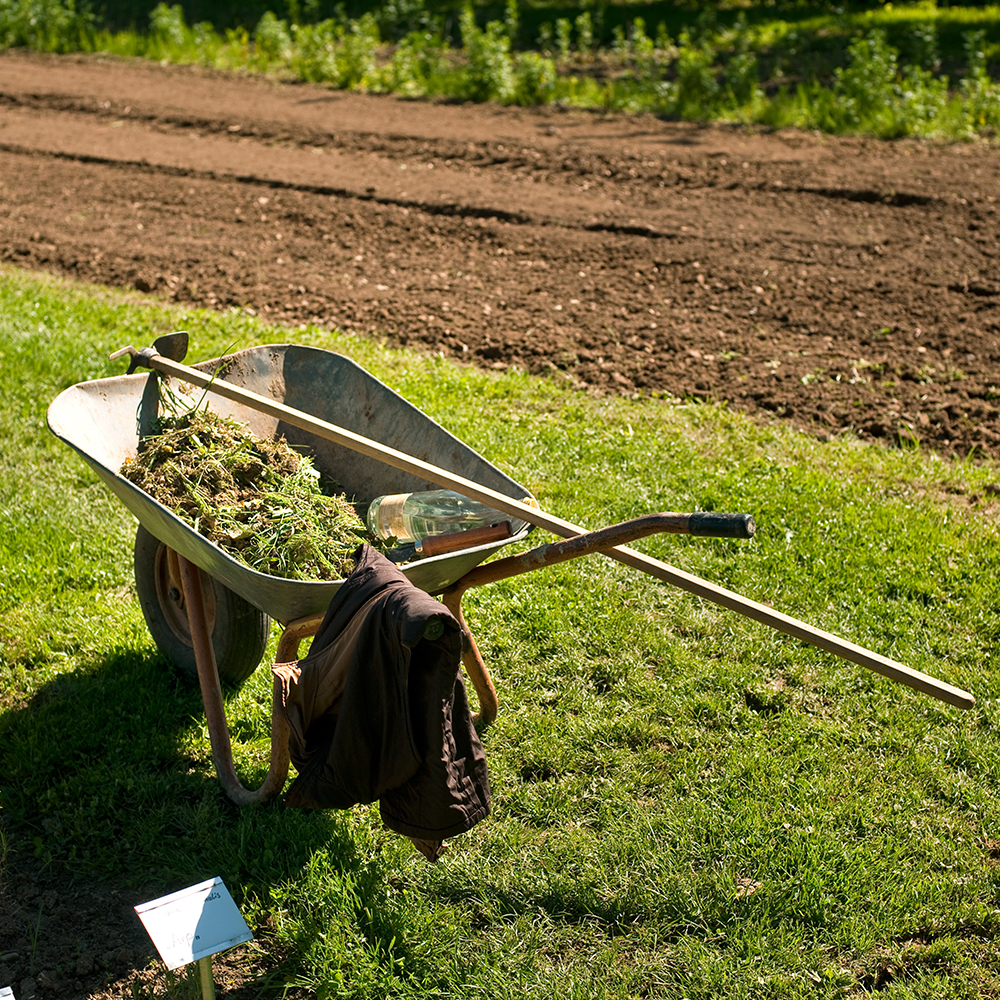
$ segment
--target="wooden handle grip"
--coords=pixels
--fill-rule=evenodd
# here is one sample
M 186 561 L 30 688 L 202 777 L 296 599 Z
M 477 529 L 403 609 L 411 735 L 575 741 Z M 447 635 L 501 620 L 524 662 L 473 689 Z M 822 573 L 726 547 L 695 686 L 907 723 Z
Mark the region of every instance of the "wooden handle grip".
M 446 534 L 428 536 L 417 543 L 417 552 L 420 556 L 429 557 L 502 540 L 512 536 L 510 522 L 504 521 L 497 524 Z

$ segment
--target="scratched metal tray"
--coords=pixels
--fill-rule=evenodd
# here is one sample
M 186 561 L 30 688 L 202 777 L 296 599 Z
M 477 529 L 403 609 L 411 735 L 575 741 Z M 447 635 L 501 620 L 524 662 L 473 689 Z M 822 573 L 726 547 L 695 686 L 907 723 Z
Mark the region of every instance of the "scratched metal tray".
M 323 611 L 343 581 L 300 581 L 263 574 L 244 565 L 199 534 L 152 497 L 122 477 L 118 471 L 127 457 L 135 456 L 140 436 L 146 432 L 160 405 L 155 374 L 138 373 L 80 383 L 65 390 L 49 405 L 48 422 L 51 431 L 77 451 L 150 533 L 275 620 L 284 623 Z M 531 494 L 393 390 L 345 356 L 319 349 L 286 344 L 260 346 L 193 366 L 228 381 L 393 448 L 521 501 Z M 213 411 L 239 419 L 259 438 L 281 438 L 311 454 L 319 470 L 339 482 L 362 506 L 381 494 L 434 489 L 438 486 L 239 404 L 208 393 L 204 398 Z M 526 525 L 510 539 L 408 563 L 401 569 L 415 585 L 432 594 L 441 591 L 503 546 L 524 537 L 530 528 Z M 169 379 L 170 390 L 193 400 L 202 398 L 203 390 Z

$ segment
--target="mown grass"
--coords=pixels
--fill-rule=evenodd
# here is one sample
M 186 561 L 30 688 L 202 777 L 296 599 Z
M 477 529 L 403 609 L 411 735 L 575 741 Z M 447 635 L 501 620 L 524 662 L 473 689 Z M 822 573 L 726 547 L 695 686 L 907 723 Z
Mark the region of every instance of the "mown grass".
M 502 18 L 483 8 L 432 5 L 423 0 L 392 0 L 351 18 L 342 4 L 329 16 L 320 16 L 321 4 L 286 0 L 280 15 L 267 8 L 252 21 L 218 29 L 210 20 L 188 25 L 182 5 L 159 2 L 144 23 L 118 31 L 77 0 L 0 0 L 0 48 L 19 45 L 52 52 L 90 51 L 278 75 L 339 88 L 394 93 L 411 97 L 535 105 L 556 104 L 702 120 L 715 120 L 896 138 L 910 135 L 950 139 L 995 137 L 1000 129 L 1000 88 L 995 79 L 1000 57 L 1000 7 L 938 8 L 934 0 L 856 10 L 844 7 L 791 12 L 780 18 L 768 7 L 705 6 L 697 15 L 677 7 L 622 5 L 555 9 L 553 19 L 539 20 L 550 12 L 508 0 Z
M 184 311 L 8 270 L 0 279 L 0 806 L 9 867 L 31 852 L 66 879 L 103 880 L 149 897 L 220 874 L 249 921 L 271 970 L 257 982 L 258 996 L 279 996 L 293 982 L 319 997 L 826 997 L 971 998 L 1000 991 L 998 850 L 1000 565 L 998 467 L 840 441 L 821 443 L 777 425 L 758 425 L 721 407 L 674 400 L 591 398 L 518 373 L 485 373 L 321 329 L 275 330 L 244 314 Z M 191 331 L 193 361 L 259 342 L 307 342 L 349 355 L 530 488 L 547 510 L 594 527 L 663 508 L 751 511 L 760 528 L 752 543 L 664 536 L 640 545 L 681 567 L 975 692 L 978 706 L 965 714 L 596 556 L 470 592 L 467 614 L 499 687 L 501 714 L 485 736 L 495 811 L 433 867 L 380 825 L 376 809 L 298 813 L 276 804 L 238 809 L 225 799 L 214 776 L 198 692 L 168 669 L 146 632 L 131 584 L 132 519 L 44 424 L 47 402 L 73 382 L 120 372 L 107 354 L 128 342 L 140 347 L 174 327 Z M 265 665 L 227 703 L 239 771 L 252 786 L 266 771 L 271 684 Z

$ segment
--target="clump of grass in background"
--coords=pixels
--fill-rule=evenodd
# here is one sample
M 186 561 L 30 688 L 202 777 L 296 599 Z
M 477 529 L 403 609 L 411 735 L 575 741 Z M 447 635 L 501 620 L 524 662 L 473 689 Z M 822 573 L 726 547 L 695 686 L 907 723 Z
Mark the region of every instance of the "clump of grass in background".
M 0 49 L 21 46 L 44 52 L 63 53 L 78 51 L 91 51 L 95 43 L 97 19 L 87 3 L 78 4 L 73 0 L 0 0 Z
M 518 104 L 529 106 L 551 103 L 557 89 L 558 79 L 556 66 L 552 59 L 543 56 L 535 52 L 522 52 L 517 55 L 514 65 L 515 89 L 515 99 Z
M 943 87 L 934 88 L 929 73 L 917 67 L 908 67 L 905 77 L 899 68 L 898 52 L 888 45 L 884 31 L 876 30 L 850 44 L 848 67 L 837 70 L 831 106 L 831 121 L 835 131 L 863 131 L 889 138 L 893 138 L 920 130 L 923 125 L 932 123 L 943 110 L 947 81 L 942 81 Z
M 507 29 L 500 21 L 489 22 L 484 29 L 477 28 L 474 12 L 470 5 L 462 9 L 460 20 L 462 41 L 466 62 L 465 70 L 458 87 L 458 96 L 475 101 L 495 100 L 501 103 L 513 103 L 517 88 L 510 52 L 510 40 Z
M 963 37 L 967 69 L 961 85 L 963 99 L 960 103 L 964 127 L 969 135 L 974 135 L 981 131 L 989 129 L 996 133 L 1000 130 L 1000 86 L 989 77 L 986 66 L 985 45 L 985 31 L 979 30 L 965 33 Z
M 339 74 L 335 85 L 343 89 L 356 89 L 368 87 L 374 80 L 377 67 L 376 56 L 380 40 L 377 22 L 371 13 L 365 13 L 357 20 L 349 21 L 343 36 L 338 63 Z
M 559 102 L 704 120 L 723 119 L 887 136 L 920 135 L 965 138 L 1000 130 L 1000 90 L 988 71 L 1000 53 L 1000 15 L 995 8 L 937 8 L 932 4 L 819 15 L 792 23 L 771 18 L 756 8 L 752 25 L 745 10 L 724 24 L 715 8 L 705 8 L 692 24 L 680 24 L 675 44 L 664 21 L 653 31 L 639 15 L 614 24 L 601 36 L 590 10 L 539 25 L 536 50 L 518 48 L 526 28 L 516 0 L 507 0 L 503 19 L 478 24 L 474 8 L 466 4 L 452 17 L 420 0 L 393 0 L 352 20 L 342 13 L 322 21 L 303 16 L 310 4 L 289 3 L 290 22 L 267 10 L 254 26 L 230 28 L 222 36 L 206 21 L 188 27 L 181 5 L 160 3 L 150 13 L 147 33 L 104 31 L 86 0 L 0 0 L 0 47 L 24 46 L 50 52 L 97 51 L 290 75 L 337 88 L 395 92 L 408 95 L 523 104 Z M 609 9 L 595 12 L 603 26 Z M 448 37 L 452 23 L 457 23 L 458 36 Z
M 291 61 L 293 53 L 293 41 L 286 21 L 278 19 L 270 10 L 261 17 L 253 33 L 255 62 L 260 69 L 265 70 L 272 64 L 283 65 Z M 330 78 L 330 71 L 324 66 L 318 74 L 311 71 L 311 66 L 316 62 L 315 55 L 302 53 L 296 66 L 299 75 L 305 80 Z M 306 39 L 298 40 L 302 49 L 308 50 L 312 48 Z
M 452 72 L 448 46 L 439 34 L 418 30 L 408 34 L 395 45 L 389 64 L 383 71 L 386 90 L 410 97 L 443 95 L 447 93 Z

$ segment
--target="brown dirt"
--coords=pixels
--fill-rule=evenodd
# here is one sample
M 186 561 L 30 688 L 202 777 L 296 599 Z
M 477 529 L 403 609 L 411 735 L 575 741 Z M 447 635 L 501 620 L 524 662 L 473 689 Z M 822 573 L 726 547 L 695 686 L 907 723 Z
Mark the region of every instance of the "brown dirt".
M 17 1000 L 130 1000 L 172 997 L 176 1000 L 198 1000 L 202 995 L 196 964 L 168 974 L 132 907 L 165 894 L 163 887 L 119 889 L 100 883 L 73 882 L 40 864 L 26 852 L 12 852 L 0 868 L 0 988 L 11 987 Z M 280 995 L 290 1000 L 306 1000 L 307 992 L 290 985 L 285 993 L 281 987 L 283 979 L 263 951 L 253 942 L 213 957 L 212 972 L 218 994 L 232 1000 L 257 1000 L 264 995 Z M 271 927 L 251 928 L 257 941 L 271 936 Z
M 0 261 L 213 308 L 245 307 L 275 322 L 328 324 L 498 368 L 517 365 L 591 390 L 713 399 L 823 435 L 846 432 L 890 442 L 902 438 L 941 452 L 1000 457 L 1000 155 L 996 147 L 839 139 L 791 132 L 768 133 L 572 111 L 427 104 L 145 64 L 0 52 Z M 0 983 L 27 997 L 129 997 L 162 987 L 162 971 L 146 968 L 153 951 L 130 907 L 148 896 L 69 886 L 11 853 L 0 892 Z M 252 956 L 221 963 L 229 996 L 251 996 L 262 973 Z M 32 934 L 41 914 L 49 933 L 32 957 Z
M 316 321 L 496 367 L 516 365 L 593 389 L 727 400 L 733 408 L 787 419 L 819 435 L 853 431 L 865 438 L 915 441 L 940 452 L 1000 457 L 1000 154 L 995 146 L 839 139 L 789 131 L 773 133 L 563 110 L 427 104 L 145 64 L 0 53 L 0 260 L 215 308 L 245 307 L 282 324 Z

